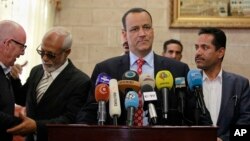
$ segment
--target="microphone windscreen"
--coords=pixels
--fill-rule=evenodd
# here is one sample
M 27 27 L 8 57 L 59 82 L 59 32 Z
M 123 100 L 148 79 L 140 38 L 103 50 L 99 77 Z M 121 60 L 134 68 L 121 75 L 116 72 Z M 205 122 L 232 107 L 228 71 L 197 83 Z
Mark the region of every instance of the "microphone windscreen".
M 124 94 L 125 92 L 125 90 L 128 89 L 128 88 L 133 90 L 137 92 L 140 90 L 140 83 L 138 81 L 130 80 L 121 80 L 119 81 L 118 82 L 119 90 L 123 92 Z
M 124 105 L 125 103 L 125 108 L 128 109 L 130 107 L 135 107 L 133 108 L 137 109 L 139 105 L 139 101 L 138 94 L 134 91 L 129 91 L 126 95 Z
M 139 77 L 139 82 L 141 86 L 142 88 L 142 86 L 148 84 L 146 85 L 150 85 L 154 90 L 155 86 L 155 81 L 153 77 L 151 75 L 147 74 L 141 74 Z
M 105 73 L 100 73 L 97 77 L 95 86 L 96 85 L 97 87 L 98 84 L 102 84 L 103 83 L 108 85 L 109 83 L 109 79 L 110 81 L 111 77 Z
M 186 85 L 185 78 L 183 77 L 179 77 L 175 78 L 175 88 L 181 88 L 186 87 Z
M 108 85 L 103 83 L 104 84 L 98 84 L 95 88 L 95 98 L 97 102 L 102 101 L 103 101 L 107 102 L 109 99 L 109 86 Z
M 187 77 L 188 85 L 191 91 L 193 91 L 195 87 L 199 86 L 197 87 L 202 87 L 202 76 L 200 70 L 190 70 L 187 75 Z
M 154 90 L 151 85 L 146 84 L 142 86 L 141 89 L 142 92 L 149 92 L 154 91 Z
M 110 97 L 109 100 L 109 112 L 111 117 L 114 117 L 112 116 L 117 115 L 119 117 L 121 114 L 120 98 L 119 96 L 118 83 L 116 79 L 111 79 L 109 82 Z
M 161 70 L 163 71 L 159 71 L 156 76 L 156 85 L 158 89 L 166 88 L 171 89 L 173 85 L 173 77 L 170 71 L 166 70 Z
M 129 70 L 125 72 L 122 77 L 122 80 L 131 80 L 138 81 L 139 80 L 139 76 L 137 72 L 132 70 Z

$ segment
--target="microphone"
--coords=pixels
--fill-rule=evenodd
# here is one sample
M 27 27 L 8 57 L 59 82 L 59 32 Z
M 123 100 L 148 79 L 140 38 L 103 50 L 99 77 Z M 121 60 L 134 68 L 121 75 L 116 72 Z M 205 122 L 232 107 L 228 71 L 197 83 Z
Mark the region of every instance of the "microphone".
M 122 80 L 133 80 L 138 81 L 139 80 L 139 76 L 137 72 L 133 70 L 129 70 L 125 72 L 122 77 Z
M 192 92 L 194 92 L 194 94 L 196 98 L 198 106 L 201 110 L 202 114 L 206 114 L 205 105 L 204 98 L 203 100 L 204 95 L 203 97 L 202 84 L 202 76 L 199 70 L 190 70 L 187 75 L 187 82 L 188 80 L 189 87 Z
M 132 126 L 134 122 L 133 119 L 135 112 L 135 111 L 138 107 L 139 105 L 139 101 L 138 94 L 134 91 L 130 91 L 126 94 L 125 101 L 125 107 L 127 111 L 127 120 L 126 122 L 127 126 Z
M 167 119 L 168 109 L 168 98 L 169 92 L 173 85 L 173 77 L 171 73 L 169 72 L 171 71 L 165 70 L 161 70 L 163 71 L 159 71 L 156 76 L 156 85 L 159 90 L 161 90 L 162 94 L 163 104 L 162 103 L 163 108 L 162 106 L 163 112 L 162 110 L 163 116 L 164 117 L 162 118 Z
M 146 84 L 142 86 L 141 90 L 143 95 L 144 101 L 144 109 L 146 109 L 147 108 L 149 112 L 149 116 L 151 123 L 155 125 L 156 123 L 157 125 L 157 115 L 156 110 L 154 104 L 156 101 L 157 103 L 157 97 L 156 93 L 151 85 L 147 84 Z M 146 105 L 148 106 L 145 106 Z
M 111 117 L 112 119 L 113 117 L 113 123 L 114 125 L 118 125 L 117 122 L 119 116 L 120 118 L 121 113 L 120 98 L 119 96 L 118 83 L 116 79 L 111 79 L 109 82 L 110 97 L 109 100 L 109 113 Z
M 122 80 L 118 81 L 119 90 L 125 94 L 129 91 L 134 91 L 138 92 L 140 89 L 140 83 L 138 81 L 139 77 L 136 71 L 130 70 L 129 70 L 125 72 L 122 77 Z
M 97 114 L 98 118 L 98 125 L 104 125 L 104 123 L 106 120 L 106 104 L 104 104 L 108 101 L 109 97 L 109 87 L 108 85 L 103 83 L 104 84 L 98 84 L 95 89 L 95 98 L 98 103 L 98 110 Z
M 148 74 L 141 74 L 139 78 L 139 82 L 141 86 L 148 84 L 148 85 L 152 86 L 153 90 L 155 87 L 155 81 L 153 77 L 152 79 L 152 76 Z
M 105 73 L 100 73 L 97 77 L 95 86 L 99 85 L 97 84 L 102 84 L 103 83 L 109 85 L 109 79 L 110 81 L 111 77 Z
M 146 74 L 141 74 L 139 78 L 139 81 L 141 85 L 141 90 L 143 95 L 144 103 L 144 110 L 146 110 L 146 108 L 149 112 L 149 118 L 151 122 L 149 123 L 155 124 L 153 125 L 157 124 L 157 115 L 155 107 L 155 105 L 154 105 L 157 101 L 157 95 L 155 91 L 154 90 L 155 84 L 155 80 L 150 76 L 152 75 Z
M 184 98 L 185 100 L 185 96 L 186 86 L 185 77 L 179 77 L 175 78 L 175 92 L 179 98 L 179 105 L 178 103 L 179 107 L 179 111 L 183 116 L 184 112 L 185 101 Z

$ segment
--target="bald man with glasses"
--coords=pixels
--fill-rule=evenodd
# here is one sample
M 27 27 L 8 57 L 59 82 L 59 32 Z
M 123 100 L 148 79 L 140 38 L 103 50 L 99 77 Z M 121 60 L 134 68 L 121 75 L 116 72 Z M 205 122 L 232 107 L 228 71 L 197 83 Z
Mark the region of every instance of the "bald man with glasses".
M 25 52 L 26 45 L 24 45 L 26 41 L 26 33 L 21 25 L 13 21 L 5 20 L 4 21 L 0 21 L 0 82 L 1 80 L 0 87 L 0 140 L 3 141 L 12 141 L 13 136 L 5 131 L 7 130 L 7 129 L 14 126 L 18 124 L 22 121 L 20 118 L 14 116 L 14 106 L 15 102 L 14 95 L 12 88 L 12 86 L 9 79 L 9 74 L 11 66 L 13 66 L 17 58 L 18 58 L 22 55 L 24 55 L 24 50 Z M 25 117 L 25 122 L 33 122 L 33 120 L 29 118 Z
M 11 133 L 16 134 L 28 135 L 26 141 L 32 141 L 36 139 L 39 141 L 47 141 L 48 139 L 46 124 L 61 123 L 66 124 L 70 124 L 74 123 L 76 115 L 80 109 L 86 102 L 91 85 L 90 78 L 84 73 L 75 67 L 68 57 L 71 51 L 72 39 L 71 33 L 64 28 L 60 27 L 54 27 L 45 34 L 40 45 L 36 49 L 38 54 L 41 56 L 42 64 L 34 67 L 31 72 L 25 84 L 22 86 L 20 82 L 19 76 L 22 69 L 21 65 L 15 65 L 12 70 L 12 83 L 19 87 L 13 91 L 20 96 L 17 100 L 18 104 L 25 105 L 26 101 L 27 116 L 35 120 L 35 126 L 33 125 L 21 124 L 7 131 Z M 36 127 L 34 128 L 28 128 L 30 127 Z

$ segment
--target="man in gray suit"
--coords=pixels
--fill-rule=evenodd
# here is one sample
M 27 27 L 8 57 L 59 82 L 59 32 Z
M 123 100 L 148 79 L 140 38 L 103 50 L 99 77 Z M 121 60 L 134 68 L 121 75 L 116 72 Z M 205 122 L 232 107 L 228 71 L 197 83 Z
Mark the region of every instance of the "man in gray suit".
M 202 69 L 203 77 L 203 86 L 204 100 L 207 108 L 210 113 L 211 118 L 213 125 L 218 126 L 217 137 L 218 135 L 217 141 L 228 141 L 229 139 L 230 125 L 250 125 L 250 95 L 249 80 L 243 77 L 236 74 L 227 72 L 222 69 L 222 62 L 225 54 L 226 46 L 226 35 L 222 30 L 215 28 L 209 28 L 202 28 L 199 32 L 199 36 L 195 44 L 196 53 L 195 56 L 195 61 L 198 69 Z
M 86 102 L 91 85 L 90 78 L 84 73 L 75 67 L 68 57 L 71 51 L 72 39 L 71 33 L 62 27 L 54 27 L 44 35 L 41 45 L 37 49 L 37 53 L 41 56 L 42 64 L 35 66 L 31 71 L 29 77 L 24 85 L 22 86 L 19 79 L 15 79 L 20 74 L 22 67 L 17 65 L 12 69 L 12 83 L 15 87 L 14 91 L 17 97 L 17 103 L 21 105 L 26 105 L 27 112 L 27 116 L 35 120 L 35 124 L 27 124 L 23 123 L 7 131 L 14 134 L 21 134 L 25 135 L 28 134 L 27 141 L 44 141 L 48 140 L 46 123 L 47 124 L 61 123 L 66 124 L 74 123 L 76 115 L 80 109 Z

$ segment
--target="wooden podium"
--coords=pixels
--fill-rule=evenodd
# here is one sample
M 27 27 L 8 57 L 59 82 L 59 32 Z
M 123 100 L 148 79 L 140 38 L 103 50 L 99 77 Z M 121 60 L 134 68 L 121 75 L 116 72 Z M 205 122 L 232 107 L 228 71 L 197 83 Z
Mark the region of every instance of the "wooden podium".
M 48 124 L 48 137 L 49 141 L 216 141 L 217 135 L 216 136 L 217 127 L 207 126 L 147 126 L 139 127 L 117 126 L 100 126 L 94 125 L 72 124 L 67 125 L 57 124 Z

